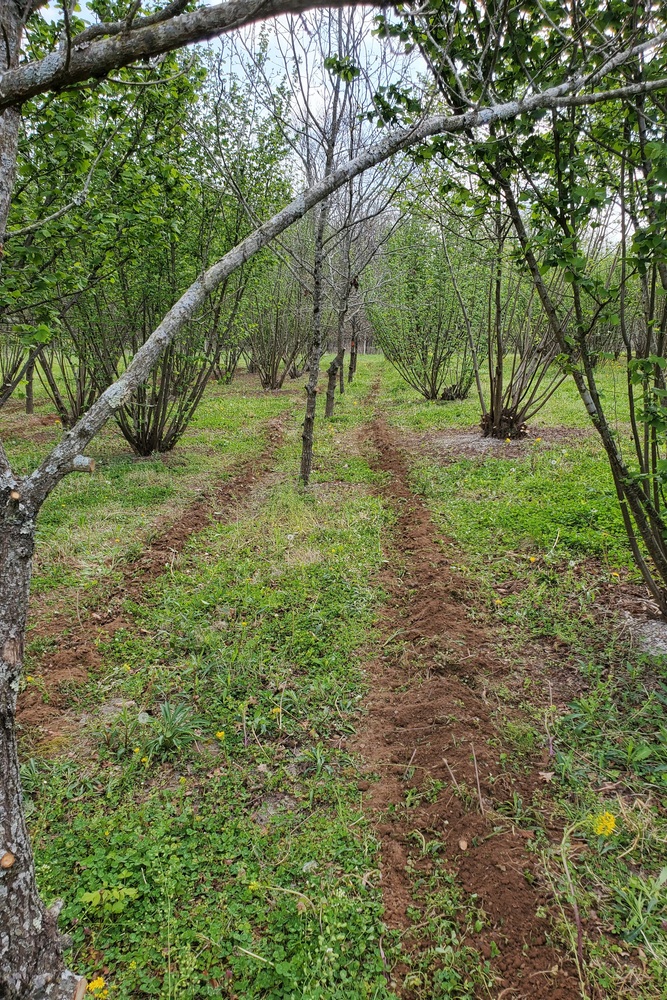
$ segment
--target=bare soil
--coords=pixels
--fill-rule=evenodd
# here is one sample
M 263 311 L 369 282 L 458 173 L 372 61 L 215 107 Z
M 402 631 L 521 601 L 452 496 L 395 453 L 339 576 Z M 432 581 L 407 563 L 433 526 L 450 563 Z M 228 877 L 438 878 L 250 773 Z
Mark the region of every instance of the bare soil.
M 517 792 L 527 804 L 544 784 L 539 774 L 549 766 L 546 756 L 513 767 L 513 749 L 504 745 L 486 692 L 489 685 L 509 669 L 495 654 L 490 624 L 471 618 L 466 583 L 456 575 L 424 503 L 411 490 L 395 432 L 381 419 L 372 426 L 372 443 L 377 451 L 376 467 L 392 475 L 382 494 L 395 511 L 397 519 L 387 550 L 387 565 L 378 582 L 389 596 L 382 613 L 381 628 L 386 634 L 385 652 L 367 664 L 370 686 L 368 713 L 354 746 L 366 761 L 371 781 L 360 784 L 382 844 L 382 885 L 388 925 L 404 930 L 406 946 L 410 945 L 412 923 L 406 911 L 421 902 L 406 868 L 409 856 L 419 873 L 429 873 L 434 863 L 415 849 L 415 830 L 427 840 L 440 839 L 447 862 L 465 893 L 474 894 L 489 919 L 487 928 L 466 940 L 488 959 L 498 979 L 498 997 L 538 1000 L 570 1000 L 580 995 L 576 971 L 570 959 L 553 944 L 551 919 L 537 916 L 539 906 L 548 912 L 552 902 L 538 886 L 534 856 L 525 848 L 532 837 L 496 810 Z M 405 809 L 406 791 L 412 785 L 422 788 L 429 777 L 447 784 L 434 803 L 423 799 L 413 809 Z M 492 958 L 492 941 L 500 951 Z
M 210 494 L 203 494 L 190 505 L 172 522 L 155 524 L 155 536 L 139 558 L 123 565 L 121 581 L 105 597 L 104 606 L 78 616 L 63 630 L 64 623 L 57 619 L 44 626 L 37 622 L 29 631 L 29 640 L 42 639 L 54 641 L 43 655 L 39 669 L 39 684 L 30 683 L 19 696 L 17 718 L 19 725 L 30 733 L 33 740 L 53 740 L 74 728 L 77 722 L 68 708 L 71 686 L 84 684 L 91 673 L 102 664 L 97 644 L 101 640 L 108 640 L 118 630 L 132 625 L 132 618 L 125 610 L 126 600 L 139 599 L 147 586 L 171 566 L 192 535 L 203 530 L 212 522 L 223 519 L 256 488 L 259 480 L 268 474 L 275 452 L 283 440 L 282 417 L 267 422 L 268 443 L 258 458 L 242 465 L 238 471 Z

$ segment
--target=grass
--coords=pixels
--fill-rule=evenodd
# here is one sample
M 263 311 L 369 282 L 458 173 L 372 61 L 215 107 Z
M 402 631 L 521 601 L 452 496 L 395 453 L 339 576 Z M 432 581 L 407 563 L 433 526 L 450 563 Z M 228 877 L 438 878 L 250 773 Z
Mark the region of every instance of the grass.
M 94 476 L 67 476 L 44 504 L 39 518 L 32 592 L 42 622 L 74 603 L 74 595 L 80 613 L 94 609 L 118 579 L 119 565 L 137 556 L 157 530 L 163 530 L 193 499 L 227 478 L 239 463 L 260 454 L 266 444 L 266 422 L 284 413 L 293 418 L 301 407 L 298 387 L 280 394 L 258 394 L 254 384 L 242 379 L 229 388 L 212 384 L 195 418 L 177 448 L 169 454 L 138 460 L 113 424 L 107 426 L 88 448 L 98 467 Z M 35 418 L 27 418 L 17 409 L 9 413 L 6 451 L 16 470 L 26 474 L 43 458 L 62 432 L 52 424 L 43 432 L 41 422 L 51 411 L 47 399 L 38 397 Z M 46 435 L 36 445 L 32 437 Z
M 407 386 L 398 374 L 377 355 L 367 360 L 383 373 L 383 398 L 389 417 L 402 427 L 415 431 L 422 431 L 445 428 L 479 428 L 480 406 L 474 384 L 466 400 L 453 402 L 426 401 L 415 391 Z M 564 426 L 579 429 L 589 429 L 590 423 L 573 381 L 567 378 L 531 422 L 532 431 L 539 434 L 539 429 Z M 610 412 L 621 427 L 629 420 L 625 388 L 625 368 L 623 362 L 607 362 L 598 368 L 596 374 L 602 399 L 610 405 Z M 482 373 L 482 388 L 488 400 L 488 376 Z
M 382 931 L 375 842 L 360 811 L 356 768 L 343 747 L 358 710 L 362 682 L 355 650 L 368 635 L 375 599 L 369 581 L 379 561 L 383 511 L 365 486 L 374 477 L 360 462 L 316 500 L 295 485 L 291 474 L 298 438 L 294 428 L 279 460 L 278 478 L 244 515 L 195 536 L 183 556 L 132 611 L 136 625 L 100 647 L 104 667 L 79 696 L 91 719 L 68 753 L 54 760 L 35 757 L 24 764 L 24 780 L 30 797 L 40 885 L 44 896 L 65 898 L 64 922 L 74 927 L 74 964 L 92 979 L 101 974 L 112 996 L 383 997 L 388 991 L 377 941 Z M 354 420 L 343 413 L 323 441 L 322 464 L 339 465 L 334 439 Z M 132 491 L 135 467 L 126 461 L 101 487 L 114 493 Z M 262 396 L 245 404 L 244 422 L 270 408 Z M 63 516 L 46 518 L 41 531 L 52 537 L 65 528 Z M 216 402 L 199 416 L 217 426 Z M 268 397 L 273 413 L 285 409 L 285 397 Z M 101 715 L 95 706 L 122 705 L 116 715 Z M 99 493 L 88 497 L 89 509 L 97 504 Z
M 561 905 L 561 939 L 576 957 L 578 941 L 573 902 L 580 913 L 586 960 L 581 972 L 583 996 L 593 987 L 606 998 L 667 996 L 667 735 L 666 658 L 641 654 L 629 644 L 623 624 L 614 618 L 614 602 L 626 583 L 637 582 L 605 457 L 593 433 L 549 443 L 539 437 L 541 428 L 581 428 L 587 423 L 572 386 L 565 383 L 539 416 L 531 438 L 466 459 L 456 454 L 454 445 L 444 461 L 413 454 L 412 483 L 428 504 L 434 520 L 447 539 L 457 571 L 468 582 L 470 603 L 486 621 L 495 622 L 499 655 L 517 664 L 518 690 L 495 684 L 502 738 L 518 759 L 529 759 L 553 746 L 548 787 L 530 803 L 507 803 L 515 821 L 536 833 L 536 849 L 541 852 L 543 880 Z M 383 401 L 392 424 L 409 433 L 471 427 L 478 411 L 472 399 L 460 404 L 430 404 L 420 401 L 390 372 Z M 567 671 L 577 671 L 582 694 L 567 704 L 549 705 L 547 688 L 522 671 L 522 656 L 552 647 L 566 650 Z M 609 365 L 599 375 L 607 396 L 619 395 L 624 375 L 621 366 Z M 621 436 L 627 415 L 620 401 L 615 406 Z M 554 824 L 564 832 L 556 843 L 546 830 Z M 595 832 L 604 815 L 609 832 Z M 540 664 L 544 678 L 557 667 Z M 513 718 L 507 717 L 504 706 L 513 704 Z
M 485 921 L 475 899 L 463 893 L 437 856 L 427 877 L 417 862 L 425 845 L 415 841 L 411 864 L 419 904 L 405 940 L 383 924 L 378 847 L 357 793 L 358 763 L 347 749 L 363 700 L 362 651 L 373 650 L 375 617 L 382 595 L 374 583 L 394 516 L 373 493 L 381 478 L 366 460 L 365 428 L 379 408 L 407 434 L 475 428 L 477 403 L 428 404 L 406 389 L 381 358 L 367 358 L 328 424 L 319 423 L 313 484 L 307 492 L 296 486 L 301 390 L 262 395 L 245 379 L 208 393 L 195 422 L 172 456 L 137 461 L 112 428 L 91 446 L 99 472 L 65 480 L 41 513 L 33 620 L 87 614 L 115 587 L 121 565 L 192 500 L 264 448 L 266 421 L 285 413 L 286 436 L 272 473 L 243 508 L 193 537 L 180 557 L 125 611 L 130 624 L 97 647 L 102 661 L 85 685 L 69 689 L 70 709 L 85 720 L 77 731 L 24 759 L 23 774 L 41 890 L 47 900 L 64 898 L 63 922 L 73 936 L 72 965 L 103 983 L 92 994 L 121 998 L 390 998 L 403 986 L 416 998 L 465 998 L 494 992 L 491 969 L 466 942 L 466 931 Z M 535 430 L 532 440 L 475 457 L 412 455 L 412 485 L 425 499 L 469 594 L 469 612 L 489 625 L 518 682 L 490 685 L 507 768 L 526 764 L 553 747 L 548 780 L 532 801 L 509 800 L 500 811 L 533 832 L 544 883 L 562 907 L 558 934 L 575 955 L 578 944 L 573 902 L 581 913 L 586 961 L 584 987 L 613 998 L 667 996 L 665 922 L 667 725 L 663 661 L 636 653 L 601 611 L 635 578 L 603 455 L 594 437 L 584 434 L 550 443 Z M 550 704 L 542 678 L 524 669 L 525 657 L 554 648 L 578 680 L 569 703 Z M 60 431 L 50 426 L 36 445 L 25 432 L 36 428 L 14 415 L 8 451 L 22 470 L 41 457 Z M 570 385 L 563 385 L 541 416 L 540 428 L 587 426 Z M 31 670 L 54 642 L 32 635 Z M 604 370 L 605 390 L 611 394 L 624 373 L 612 366 Z M 614 818 L 609 833 L 595 832 L 604 813 Z
M 73 933 L 72 964 L 113 998 L 160 997 L 380 998 L 395 996 L 391 970 L 401 952 L 401 940 L 383 924 L 377 845 L 361 807 L 357 766 L 345 746 L 357 723 L 364 684 L 358 651 L 370 641 L 379 593 L 371 584 L 382 559 L 381 540 L 391 516 L 370 489 L 378 478 L 362 457 L 350 454 L 350 438 L 371 414 L 367 399 L 375 371 L 362 368 L 353 390 L 340 402 L 334 421 L 320 427 L 313 487 L 307 493 L 295 484 L 300 428 L 292 418 L 274 473 L 245 509 L 193 537 L 181 557 L 135 603 L 125 600 L 132 624 L 98 646 L 102 664 L 86 685 L 70 690 L 70 708 L 88 720 L 57 751 L 35 752 L 22 765 L 41 890 L 46 900 L 65 899 L 62 921 Z M 102 503 L 116 532 L 119 513 L 142 479 L 132 461 L 118 461 L 74 502 L 91 513 Z M 460 997 L 476 961 L 473 950 L 457 955 L 420 957 L 420 981 L 451 965 L 450 984 L 436 995 Z M 58 538 L 77 522 L 73 511 L 53 506 L 42 522 L 43 564 L 53 561 Z M 216 399 L 201 411 L 198 429 L 213 450 L 218 436 L 235 433 L 219 426 L 221 410 Z M 232 411 L 239 427 L 268 413 L 264 399 L 240 395 Z M 174 498 L 184 466 L 153 463 L 139 467 L 171 478 Z M 93 561 L 102 534 L 91 531 L 82 544 L 82 560 Z M 295 405 L 288 395 L 269 398 L 273 413 Z M 465 904 L 455 899 L 448 904 L 450 925 Z M 71 605 L 74 590 L 61 585 L 61 606 Z M 148 505 L 152 518 L 165 507 Z

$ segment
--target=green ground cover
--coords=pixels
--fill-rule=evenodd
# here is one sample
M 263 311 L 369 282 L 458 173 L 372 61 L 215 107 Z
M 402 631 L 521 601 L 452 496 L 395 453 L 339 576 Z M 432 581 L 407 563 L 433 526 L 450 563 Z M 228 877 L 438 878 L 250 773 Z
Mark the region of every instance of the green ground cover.
M 295 486 L 302 401 L 300 389 L 260 396 L 242 379 L 229 388 L 212 389 L 186 438 L 166 460 L 135 461 L 113 430 L 89 449 L 101 461 L 95 477 L 68 479 L 51 498 L 40 521 L 36 614 L 56 601 L 61 611 L 87 613 L 162 521 L 264 446 L 266 420 L 285 413 L 285 436 L 275 467 L 245 507 L 194 537 L 172 567 L 126 610 L 133 624 L 99 646 L 102 664 L 86 685 L 71 689 L 71 710 L 83 719 L 79 730 L 54 748 L 27 752 L 23 770 L 42 893 L 65 899 L 64 921 L 73 931 L 73 963 L 114 997 L 382 998 L 394 995 L 393 966 L 400 956 L 416 996 L 470 998 L 492 983 L 475 952 L 460 946 L 460 929 L 482 918 L 443 869 L 424 890 L 428 933 L 448 944 L 409 959 L 383 925 L 377 845 L 361 809 L 357 766 L 345 743 L 358 723 L 364 684 L 360 664 L 374 641 L 374 616 L 382 595 L 374 585 L 393 517 L 373 493 L 379 479 L 364 457 L 368 423 L 379 409 L 408 434 L 475 426 L 476 404 L 428 404 L 404 387 L 382 358 L 362 358 L 354 385 L 338 403 L 334 421 L 318 425 L 315 475 L 307 493 Z M 521 759 L 541 754 L 551 738 L 555 751 L 543 799 L 512 803 L 512 820 L 536 830 L 535 849 L 562 910 L 561 936 L 576 951 L 573 892 L 584 917 L 611 934 L 611 946 L 591 931 L 588 978 L 608 997 L 665 997 L 665 911 L 667 731 L 662 660 L 637 654 L 611 616 L 602 628 L 598 609 L 634 577 L 603 457 L 593 436 L 538 441 L 538 431 L 525 443 L 472 457 L 435 456 L 417 444 L 411 454 L 414 488 L 423 495 L 471 588 L 470 613 L 492 623 L 500 654 L 521 669 L 524 646 L 565 643 L 569 669 L 578 672 L 580 693 L 569 705 L 552 706 L 528 675 L 520 693 L 497 689 L 499 731 Z M 541 425 L 584 427 L 569 385 L 561 387 Z M 17 432 L 9 449 L 26 465 L 49 444 L 31 445 Z M 560 844 L 539 833 L 554 808 L 564 833 Z M 32 643 L 28 669 L 37 671 L 41 646 Z M 596 832 L 605 812 L 613 818 L 611 832 Z M 627 980 L 617 971 L 630 954 Z
M 82 536 L 81 561 L 93 563 L 109 534 L 125 535 L 132 512 L 160 515 L 169 496 L 187 500 L 187 489 L 178 494 L 179 477 L 194 479 L 204 466 L 208 483 L 231 463 L 211 464 L 211 453 L 249 458 L 264 446 L 258 422 L 288 410 L 287 433 L 273 480 L 242 515 L 193 537 L 185 553 L 131 611 L 136 624 L 100 647 L 104 665 L 87 686 L 72 693 L 73 707 L 86 715 L 82 730 L 57 757 L 34 755 L 24 765 L 42 893 L 67 900 L 63 920 L 74 927 L 74 963 L 117 997 L 155 996 L 380 997 L 388 992 L 378 941 L 381 929 L 376 847 L 360 809 L 356 767 L 343 747 L 359 707 L 362 689 L 357 649 L 368 636 L 375 599 L 369 583 L 380 558 L 380 532 L 386 515 L 367 487 L 374 475 L 363 461 L 351 458 L 335 442 L 365 416 L 363 397 L 369 382 L 361 373 L 353 396 L 341 401 L 338 418 L 321 434 L 316 482 L 310 495 L 295 485 L 300 394 L 249 395 L 236 388 L 205 402 L 190 435 L 174 454 L 184 462 L 133 462 L 114 437 L 95 477 L 61 487 L 44 513 L 39 544 L 48 555 L 80 524 L 108 520 Z M 111 717 L 98 711 L 111 701 L 123 707 Z M 72 597 L 63 580 L 61 601 Z
M 472 458 L 442 451 L 438 458 L 412 453 L 413 487 L 425 498 L 436 524 L 454 544 L 458 571 L 470 581 L 471 595 L 498 625 L 499 654 L 512 658 L 525 649 L 567 648 L 566 671 L 577 673 L 583 693 L 568 705 L 550 706 L 546 665 L 539 691 L 529 674 L 519 698 L 500 688 L 497 721 L 519 756 L 533 754 L 551 742 L 549 794 L 557 799 L 557 817 L 564 830 L 560 846 L 538 837 L 544 861 L 544 878 L 562 904 L 563 934 L 577 954 L 572 902 L 576 901 L 584 918 L 613 935 L 611 944 L 592 933 L 588 967 L 581 979 L 610 997 L 667 996 L 667 697 L 665 690 L 666 657 L 646 655 L 634 644 L 615 603 L 625 583 L 640 581 L 632 562 L 605 457 L 595 435 L 551 438 L 548 429 L 584 427 L 583 410 L 570 384 L 564 384 L 522 444 L 499 445 Z M 429 404 L 421 401 L 391 373 L 387 378 L 387 407 L 392 423 L 401 430 L 426 432 L 424 440 L 450 427 L 466 428 L 478 413 L 472 400 L 459 404 Z M 537 803 L 514 802 L 514 817 L 539 833 L 548 823 L 538 798 Z M 618 391 L 621 367 L 609 364 L 601 380 L 608 394 Z M 519 702 L 525 714 L 525 724 L 508 721 L 503 702 Z M 634 957 L 623 974 L 617 962 L 608 963 L 610 952 Z M 625 413 L 619 401 L 619 431 L 623 434 Z

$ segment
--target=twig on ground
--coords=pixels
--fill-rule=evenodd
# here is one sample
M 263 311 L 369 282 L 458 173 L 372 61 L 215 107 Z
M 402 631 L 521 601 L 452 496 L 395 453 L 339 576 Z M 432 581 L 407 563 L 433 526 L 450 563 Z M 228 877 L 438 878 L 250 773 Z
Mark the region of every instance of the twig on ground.
M 416 747 L 413 752 L 409 762 L 405 769 L 403 776 L 403 780 L 407 780 L 408 772 L 413 762 L 416 755 Z
M 478 767 L 476 757 L 474 745 L 471 742 L 471 746 L 474 764 L 477 789 L 481 815 L 484 816 L 484 808 L 481 790 Z
M 567 858 L 567 847 L 570 840 L 564 835 L 561 845 L 561 857 L 567 882 L 577 933 L 577 969 L 583 996 L 588 998 L 588 993 L 584 977 L 584 973 L 583 928 Z
M 443 760 L 454 785 L 456 791 L 460 793 L 460 788 L 451 768 L 446 758 L 442 757 Z

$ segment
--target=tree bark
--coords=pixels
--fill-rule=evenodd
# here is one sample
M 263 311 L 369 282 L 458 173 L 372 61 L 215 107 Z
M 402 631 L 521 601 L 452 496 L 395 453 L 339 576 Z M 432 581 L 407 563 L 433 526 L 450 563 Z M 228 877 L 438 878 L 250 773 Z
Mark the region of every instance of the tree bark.
M 38 94 L 54 90 L 61 90 L 89 79 L 101 77 L 118 68 L 199 42 L 210 40 L 232 30 L 285 14 L 300 14 L 319 5 L 313 0 L 265 0 L 261 3 L 251 0 L 230 0 L 224 3 L 201 7 L 191 12 L 173 16 L 158 23 L 147 24 L 148 18 L 138 18 L 129 30 L 125 21 L 92 26 L 73 38 L 70 47 L 63 46 L 40 59 L 17 66 L 0 78 L 0 107 L 19 104 Z M 360 0 L 328 0 L 326 7 L 360 6 Z M 364 0 L 364 4 L 380 6 L 379 0 Z M 7 0 L 3 0 L 0 8 L 7 6 Z M 99 36 L 91 38 L 92 30 Z
M 348 373 L 348 383 L 352 383 L 356 371 L 357 359 L 357 343 L 356 320 L 356 316 L 353 316 L 352 321 L 352 330 L 350 346 L 350 353 Z
M 25 361 L 20 367 L 11 380 L 0 387 L 0 409 L 8 401 L 24 376 L 30 363 L 30 353 Z M 38 349 L 34 355 L 33 360 L 36 360 L 44 349 L 44 345 Z
M 2 256 L 6 229 L 15 177 L 19 130 L 21 115 L 19 107 L 8 107 L 0 115 L 0 261 Z M 5 6 L 1 4 L 0 9 Z
M 34 414 L 34 383 L 35 363 L 34 352 L 31 351 L 31 355 L 26 370 L 26 384 L 25 411 L 28 416 Z
M 306 389 L 306 409 L 303 426 L 302 441 L 302 451 L 300 469 L 300 479 L 304 485 L 308 485 L 312 469 L 315 413 L 316 413 L 317 391 L 322 350 L 322 324 L 321 320 L 322 302 L 322 286 L 324 255 L 324 233 L 327 215 L 328 199 L 321 204 L 316 227 L 313 278 L 313 335 L 309 365 L 309 377 Z
M 343 373 L 343 367 L 344 349 L 341 348 L 327 370 L 328 378 L 325 411 L 325 417 L 329 418 L 333 417 L 335 404 L 335 393 L 339 372 Z
M 6 488 L 1 494 L 0 537 L 0 773 L 2 777 L 0 784 L 0 995 L 6 1000 L 66 1000 L 72 1000 L 81 980 L 65 969 L 62 957 L 63 940 L 57 928 L 58 906 L 47 911 L 39 897 L 30 842 L 24 818 L 16 736 L 15 713 L 23 655 L 35 527 L 35 512 L 21 500 L 12 500 Z

